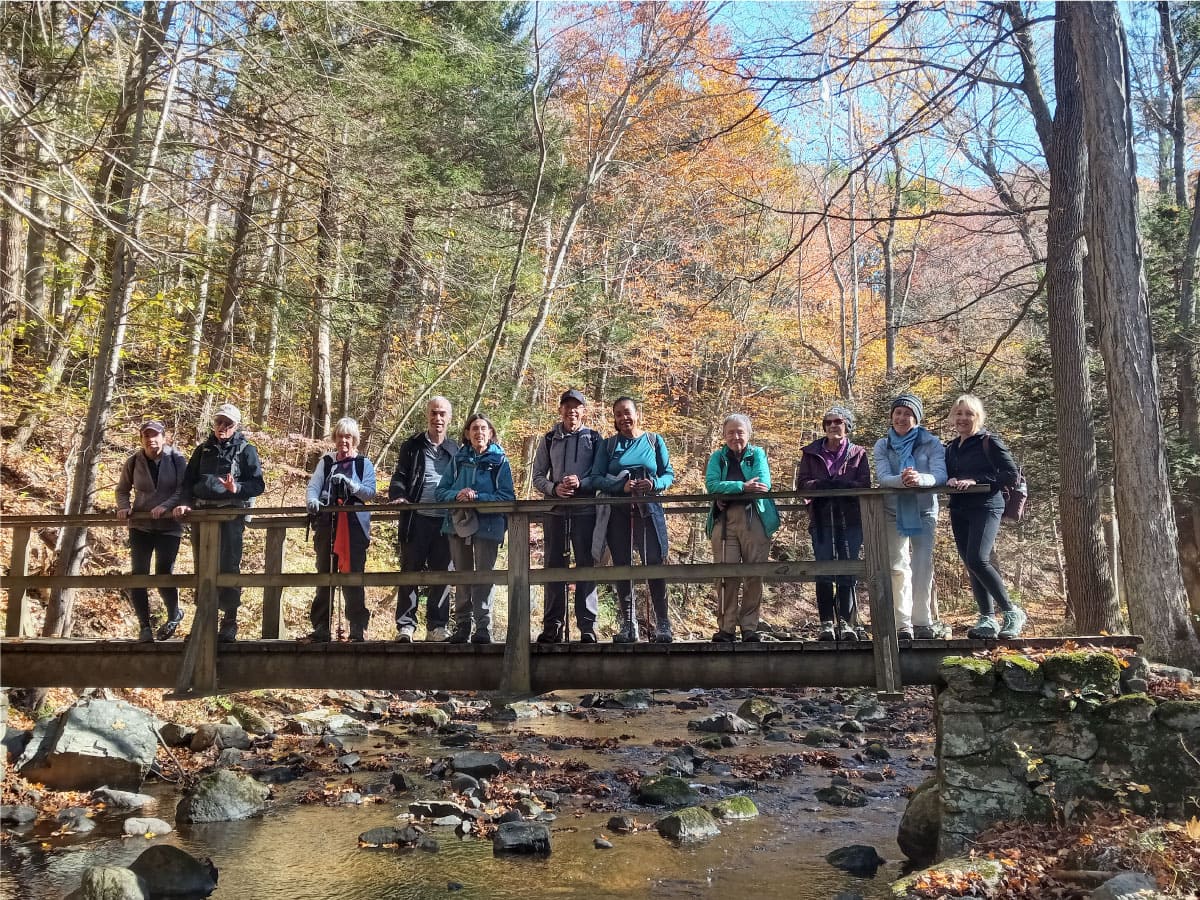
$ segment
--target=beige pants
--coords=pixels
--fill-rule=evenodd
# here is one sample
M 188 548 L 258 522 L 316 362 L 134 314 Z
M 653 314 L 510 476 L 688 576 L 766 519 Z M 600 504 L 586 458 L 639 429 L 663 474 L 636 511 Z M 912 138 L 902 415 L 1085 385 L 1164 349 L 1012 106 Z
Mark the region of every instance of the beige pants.
M 762 562 L 768 559 L 770 547 L 761 519 L 751 515 L 743 503 L 732 503 L 721 515 L 714 524 L 711 540 L 714 562 Z M 757 630 L 763 587 L 762 578 L 725 578 L 717 580 L 717 614 L 719 631 L 733 634 L 739 626 L 743 633 Z M 741 587 L 741 603 L 737 602 Z

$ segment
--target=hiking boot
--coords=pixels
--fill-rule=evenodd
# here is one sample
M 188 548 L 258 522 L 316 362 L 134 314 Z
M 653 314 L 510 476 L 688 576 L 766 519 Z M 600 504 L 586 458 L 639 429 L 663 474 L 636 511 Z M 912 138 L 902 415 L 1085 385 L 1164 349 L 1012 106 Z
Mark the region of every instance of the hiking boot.
M 839 622 L 837 629 L 837 640 L 845 642 L 859 642 L 859 634 L 853 626 L 845 622 Z
M 591 631 L 582 631 L 580 634 L 579 642 L 585 644 L 595 644 L 598 642 L 597 635 Z
M 488 644 L 492 643 L 492 638 L 489 629 L 477 629 L 471 638 L 471 642 L 475 644 Z
M 1028 617 L 1022 608 L 1014 606 L 1003 614 L 1001 627 L 997 636 L 1002 639 L 1013 639 L 1019 637 Z
M 402 643 L 412 643 L 415 631 L 415 627 L 411 625 L 403 625 L 398 628 L 398 631 L 396 641 Z
M 981 640 L 992 640 L 997 638 L 998 632 L 998 624 L 993 616 L 985 614 L 981 614 L 978 619 L 976 624 L 967 630 L 967 636 L 970 639 Z
M 326 643 L 331 642 L 331 633 L 327 630 L 318 628 L 313 631 L 304 638 L 305 641 L 311 643 Z
M 820 626 L 817 637 L 817 641 L 832 641 L 836 640 L 835 622 L 831 621 L 823 621 Z
M 559 643 L 563 642 L 563 631 L 561 627 L 552 625 L 544 628 L 536 639 L 536 643 L 543 644 Z
M 674 640 L 672 632 L 668 629 L 658 629 L 650 642 L 661 644 L 668 644 L 673 643 Z
M 353 643 L 361 643 L 366 642 L 365 633 L 361 631 L 352 631 L 349 640 Z
M 225 614 L 222 618 L 217 637 L 218 642 L 223 643 L 233 643 L 237 640 L 238 624 L 236 618 Z
M 467 643 L 470 639 L 471 634 L 469 625 L 461 627 L 456 627 L 454 631 L 448 636 L 447 642 L 453 644 L 462 644 Z
M 639 636 L 638 627 L 636 622 L 627 622 L 621 626 L 620 630 L 612 639 L 614 643 L 635 643 L 639 641 Z
M 914 638 L 914 632 L 909 628 L 902 628 L 897 631 L 897 641 L 907 641 L 911 642 Z
M 711 642 L 716 643 L 732 643 L 736 641 L 736 636 L 733 632 L 718 631 L 711 637 Z
M 446 642 L 448 635 L 447 628 L 443 626 L 439 626 L 427 631 L 426 642 Z
M 761 642 L 764 640 L 763 634 L 755 630 L 742 630 L 742 641 L 754 643 Z
M 951 631 L 949 627 L 940 622 L 934 622 L 927 625 L 916 625 L 913 630 L 915 639 L 920 640 L 944 640 L 950 637 Z
M 160 627 L 156 635 L 156 639 L 160 641 L 164 641 L 173 637 L 183 620 L 184 615 L 182 610 L 177 610 L 175 614 L 167 619 Z
M 155 639 L 153 631 L 149 625 L 145 625 L 140 628 L 139 636 L 136 643 L 153 643 Z

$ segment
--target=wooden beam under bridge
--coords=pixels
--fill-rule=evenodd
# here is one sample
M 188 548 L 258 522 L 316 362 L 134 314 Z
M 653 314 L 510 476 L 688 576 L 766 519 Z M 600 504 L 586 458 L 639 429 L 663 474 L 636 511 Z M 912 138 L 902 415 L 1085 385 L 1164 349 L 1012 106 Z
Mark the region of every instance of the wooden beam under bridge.
M 722 644 L 681 642 L 673 644 L 581 644 L 533 645 L 530 649 L 529 691 L 538 694 L 558 689 L 870 687 L 876 685 L 876 653 L 871 643 L 793 642 Z M 258 689 L 503 690 L 505 645 L 385 642 L 304 644 L 288 641 L 244 641 L 220 646 L 215 659 L 219 693 Z M 7 638 L 0 641 L 1 680 L 5 687 L 175 687 L 184 649 L 182 642 L 140 644 L 130 641 Z M 1011 641 L 939 640 L 904 642 L 898 657 L 903 684 L 939 685 L 941 659 L 1002 646 L 1018 649 L 1050 650 L 1062 646 L 1063 639 L 1034 638 Z M 1135 649 L 1142 641 L 1138 636 L 1071 637 L 1074 644 Z

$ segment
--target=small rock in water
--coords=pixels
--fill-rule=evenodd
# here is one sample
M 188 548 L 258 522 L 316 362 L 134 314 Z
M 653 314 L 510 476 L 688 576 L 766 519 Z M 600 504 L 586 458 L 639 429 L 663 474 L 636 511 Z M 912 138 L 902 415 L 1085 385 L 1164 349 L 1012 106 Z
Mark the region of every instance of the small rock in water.
M 367 848 L 411 846 L 417 842 L 422 835 L 421 831 L 411 826 L 400 828 L 389 826 L 384 826 L 371 829 L 358 835 L 358 846 Z
M 154 844 L 144 851 L 129 867 L 145 881 L 148 896 L 194 896 L 206 897 L 217 888 L 217 868 L 207 859 L 198 860 L 186 852 L 169 844 Z
M 754 728 L 751 724 L 736 714 L 728 713 L 720 713 L 697 720 L 688 723 L 688 729 L 729 734 L 747 734 Z
M 633 833 L 637 828 L 637 822 L 633 817 L 627 816 L 612 816 L 607 823 L 607 827 L 609 830 L 619 834 L 626 834 Z
M 851 718 L 841 724 L 840 729 L 843 733 L 862 733 L 866 731 L 866 727 L 860 722 Z
M 460 816 L 454 815 L 446 815 L 432 819 L 432 825 L 440 827 L 456 827 L 460 825 L 463 820 Z
M 343 805 L 358 805 L 363 802 L 363 798 L 360 792 L 351 791 L 344 794 L 339 798 L 339 802 Z
M 337 758 L 335 762 L 338 766 L 347 771 L 353 769 L 361 760 L 361 755 L 357 753 L 351 752 L 343 755 Z
M 891 755 L 887 748 L 880 742 L 876 741 L 872 741 L 866 745 L 863 751 L 864 755 L 870 759 L 879 760 L 891 759 Z
M 127 868 L 111 866 L 96 866 L 88 869 L 83 873 L 80 889 L 71 896 L 80 900 L 140 900 L 148 896 L 144 882 L 137 873 Z
M 103 803 L 111 809 L 139 809 L 156 803 L 155 798 L 150 795 L 110 789 L 106 787 L 101 787 L 92 792 L 92 800 Z
M 154 818 L 132 817 L 123 822 L 123 830 L 126 835 L 133 836 L 140 836 L 155 837 L 171 833 L 173 829 L 170 824 L 160 819 Z
M 501 824 L 522 822 L 524 818 L 517 809 L 509 809 L 494 820 Z
M 551 854 L 551 836 L 547 827 L 541 823 L 518 822 L 505 822 L 500 825 L 493 839 L 493 855 L 511 853 L 516 854 L 547 855 Z
M 25 825 L 35 821 L 38 814 L 36 809 L 32 806 L 24 804 L 0 806 L 0 823 L 12 825 Z
M 418 841 L 416 845 L 417 849 L 425 852 L 436 853 L 440 852 L 440 846 L 435 839 L 427 835 L 423 835 Z
M 597 849 L 613 849 L 613 843 L 603 836 L 597 836 L 594 840 L 594 847 Z
M 815 793 L 816 798 L 832 806 L 851 807 L 862 807 L 867 805 L 868 801 L 866 794 L 862 790 L 848 785 L 834 784 L 828 787 L 818 789 Z
M 464 886 L 461 882 L 453 881 L 449 881 L 447 884 L 447 892 L 457 892 L 463 890 Z
M 700 807 L 690 807 L 677 811 L 657 821 L 654 826 L 663 837 L 683 842 L 703 840 L 721 834 L 716 822 L 708 811 Z
M 338 752 L 342 751 L 344 748 L 343 742 L 336 736 L 329 734 L 324 734 L 320 739 L 318 746 L 326 748 L 330 748 Z
M 874 846 L 855 844 L 833 850 L 825 856 L 826 861 L 837 868 L 857 876 L 866 877 L 873 877 L 877 869 L 886 862 L 878 854 Z

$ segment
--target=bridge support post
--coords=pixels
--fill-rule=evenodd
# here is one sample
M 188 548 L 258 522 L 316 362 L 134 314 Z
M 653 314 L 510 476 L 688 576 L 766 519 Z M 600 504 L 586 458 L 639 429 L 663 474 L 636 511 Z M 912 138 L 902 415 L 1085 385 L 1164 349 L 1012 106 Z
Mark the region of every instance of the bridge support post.
M 193 523 L 192 527 L 198 530 L 198 553 L 194 563 L 197 581 L 195 596 L 196 607 L 192 627 L 187 639 L 183 660 L 176 686 L 177 694 L 203 694 L 215 692 L 217 685 L 216 668 L 218 599 L 217 578 L 219 566 L 220 520 L 212 518 Z
M 26 600 L 27 589 L 25 580 L 29 570 L 28 562 L 31 527 L 16 527 L 13 531 L 12 553 L 9 572 L 6 582 L 8 601 L 5 635 L 11 637 L 32 636 L 33 625 Z
M 515 513 L 508 516 L 508 540 L 509 544 L 507 578 L 508 602 L 508 624 L 500 690 L 502 694 L 512 696 L 531 693 L 531 655 L 530 632 L 531 611 L 530 588 L 529 513 Z
M 864 550 L 867 586 L 870 600 L 871 623 L 876 681 L 876 687 L 881 694 L 900 696 L 903 689 L 891 586 L 890 563 L 888 548 L 888 523 L 885 513 L 884 494 L 870 493 L 859 497 L 864 534 Z
M 283 638 L 283 586 L 273 585 L 263 588 L 263 605 L 262 638 L 278 640 Z M 264 573 L 271 575 L 282 574 L 286 526 L 267 527 L 265 534 L 265 550 Z

